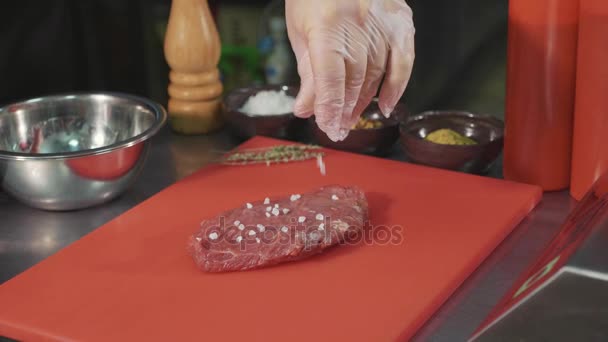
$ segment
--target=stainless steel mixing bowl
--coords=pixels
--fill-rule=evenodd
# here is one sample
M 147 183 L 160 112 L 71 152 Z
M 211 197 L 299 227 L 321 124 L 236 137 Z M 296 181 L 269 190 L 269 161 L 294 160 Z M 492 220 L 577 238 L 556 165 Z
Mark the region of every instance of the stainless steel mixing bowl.
M 132 183 L 142 169 L 149 147 L 149 140 L 166 123 L 167 115 L 163 107 L 146 99 L 121 93 L 96 93 L 49 96 L 11 104 L 0 108 L 0 183 L 6 192 L 30 206 L 48 210 L 71 210 L 85 208 L 106 202 L 122 194 Z

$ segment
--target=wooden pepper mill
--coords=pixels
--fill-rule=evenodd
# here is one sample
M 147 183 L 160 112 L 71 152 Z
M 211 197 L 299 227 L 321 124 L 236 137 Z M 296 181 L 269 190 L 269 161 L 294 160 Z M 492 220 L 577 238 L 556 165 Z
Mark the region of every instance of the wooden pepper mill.
M 207 0 L 173 0 L 170 13 L 164 44 L 165 58 L 171 70 L 169 76 L 170 83 L 168 87 L 169 100 L 168 107 L 170 124 L 174 131 L 184 134 L 203 134 L 208 133 L 218 128 L 222 125 L 220 110 L 221 96 L 223 88 L 219 78 L 218 64 L 220 56 L 220 41 L 218 32 L 210 12 Z

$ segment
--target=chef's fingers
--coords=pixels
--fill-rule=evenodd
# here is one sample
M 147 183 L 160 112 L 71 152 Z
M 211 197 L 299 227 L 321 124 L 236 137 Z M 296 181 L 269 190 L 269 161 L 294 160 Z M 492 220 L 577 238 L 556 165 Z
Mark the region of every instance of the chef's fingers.
M 375 96 L 376 96 L 386 69 L 387 52 L 388 48 L 383 40 L 378 39 L 371 42 L 369 49 L 370 53 L 369 53 L 365 78 L 361 90 L 358 101 L 353 111 L 351 118 L 351 127 L 357 122 L 359 117 L 370 104 Z
M 309 38 L 309 50 L 314 81 L 315 91 L 314 111 L 317 123 L 320 129 L 325 132 L 332 141 L 338 141 L 343 139 L 347 136 L 348 131 L 341 127 L 342 117 L 345 101 L 345 89 L 346 71 L 344 58 L 342 52 L 343 46 L 336 46 L 341 44 L 341 40 L 331 35 L 326 34 L 327 30 L 319 29 L 312 29 Z
M 367 63 L 368 59 L 368 46 L 366 37 L 358 30 L 345 30 L 345 67 L 346 71 L 345 90 L 345 99 L 341 127 L 350 131 L 354 117 L 358 117 L 361 113 L 354 110 L 360 98 L 368 67 Z
M 414 40 L 412 35 L 406 35 L 404 44 L 392 45 L 385 79 L 383 83 L 379 98 L 379 106 L 383 114 L 388 117 L 403 94 L 411 76 L 414 60 Z
M 357 104 L 354 109 L 351 118 L 350 123 L 350 127 L 356 124 L 359 118 L 366 108 L 370 105 L 374 98 L 380 85 L 382 79 L 382 75 L 376 77 L 371 77 L 365 81 L 360 95 Z
M 314 99 L 314 83 L 307 44 L 306 37 L 302 31 L 298 29 L 301 23 L 303 17 L 300 8 L 301 3 L 290 1 L 285 3 L 285 9 L 287 29 L 287 33 L 296 58 L 298 71 L 300 78 L 300 89 L 294 105 L 294 115 L 304 118 L 310 117 L 313 113 Z
M 301 118 L 307 118 L 313 115 L 314 111 L 315 93 L 315 89 L 314 78 L 310 61 L 310 56 L 307 50 L 298 60 L 298 72 L 300 76 L 300 88 L 294 106 L 294 114 Z

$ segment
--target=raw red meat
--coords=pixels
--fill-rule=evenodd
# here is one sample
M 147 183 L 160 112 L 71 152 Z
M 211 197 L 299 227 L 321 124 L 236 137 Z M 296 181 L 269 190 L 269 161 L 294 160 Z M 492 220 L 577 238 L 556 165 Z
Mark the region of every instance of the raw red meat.
M 200 269 L 209 272 L 221 272 L 245 270 L 306 258 L 342 242 L 351 234 L 360 233 L 367 219 L 368 207 L 364 192 L 356 187 L 328 186 L 300 196 L 296 194 L 284 198 L 260 201 L 246 204 L 241 207 L 227 211 L 214 218 L 202 222 L 200 231 L 192 236 L 188 243 L 189 252 Z

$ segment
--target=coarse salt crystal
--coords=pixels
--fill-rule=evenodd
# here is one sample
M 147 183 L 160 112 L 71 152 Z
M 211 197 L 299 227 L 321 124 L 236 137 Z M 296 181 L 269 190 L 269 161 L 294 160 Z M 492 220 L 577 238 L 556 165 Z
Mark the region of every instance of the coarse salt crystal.
M 240 223 L 242 224 L 239 224 L 238 229 L 242 231 L 242 230 L 246 229 L 245 228 L 244 224 Z
M 219 237 L 218 233 L 214 232 L 210 234 L 209 235 L 209 239 L 211 240 L 215 240 Z
M 256 233 L 254 230 L 250 230 L 248 234 L 249 236 L 253 236 L 257 234 Z
M 321 223 L 318 228 L 318 230 L 323 231 L 325 230 L 324 223 Z
M 279 208 L 279 206 L 280 205 L 276 204 L 275 203 L 274 208 Z
M 259 243 L 260 243 L 261 240 L 258 238 L 256 238 L 256 242 Z
M 298 222 L 301 223 L 305 222 L 306 218 L 307 217 L 301 216 L 298 218 Z
M 285 208 L 284 207 L 283 212 L 285 214 L 287 214 L 291 211 L 289 209 Z
M 316 219 L 322 221 L 324 218 L 324 216 L 320 213 L 319 212 L 316 216 Z
M 281 230 L 283 233 L 287 233 L 288 232 L 288 228 L 285 226 L 284 225 L 281 229 Z
M 202 238 L 198 237 L 196 237 L 196 239 L 198 242 L 202 241 Z
M 266 206 L 266 211 L 269 212 L 273 209 L 271 208 L 273 207 L 269 206 L 267 208 Z
M 243 239 L 243 237 L 241 236 L 237 236 L 236 241 L 238 243 L 240 243 Z
M 234 226 L 238 227 L 240 225 L 240 221 L 236 220 L 235 222 L 234 220 Z
M 271 214 L 267 212 L 265 214 L 267 218 L 270 218 L 271 216 Z
M 298 199 L 297 195 L 293 194 L 295 195 L 291 195 L 290 198 L 291 201 L 296 201 Z
M 266 198 L 265 199 L 263 203 L 265 204 L 269 204 L 270 203 L 270 199 L 268 197 Z
M 261 224 L 258 224 L 257 227 L 260 232 L 264 232 L 265 230 L 265 226 Z
M 321 174 L 324 176 L 326 175 L 326 169 L 325 164 L 323 160 L 322 155 L 317 155 L 317 165 L 319 169 Z
M 279 214 L 280 213 L 278 208 L 274 208 L 272 211 L 272 213 L 274 216 L 278 216 Z
M 338 195 L 337 197 L 334 193 L 331 198 L 331 199 L 335 201 L 340 199 L 338 197 Z
M 246 206 L 248 209 L 252 209 L 253 207 L 254 206 L 250 203 L 247 203 Z

